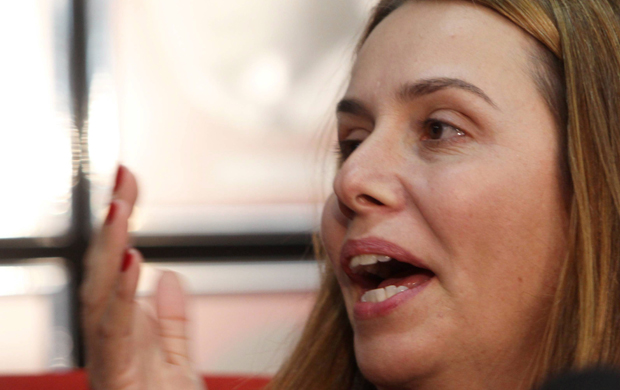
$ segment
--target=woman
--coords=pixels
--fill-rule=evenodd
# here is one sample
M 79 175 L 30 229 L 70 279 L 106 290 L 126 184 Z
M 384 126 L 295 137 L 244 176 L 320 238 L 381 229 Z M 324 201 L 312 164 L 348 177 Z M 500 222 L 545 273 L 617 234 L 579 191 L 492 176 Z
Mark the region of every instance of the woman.
M 610 0 L 480 0 L 476 1 L 386 0 L 379 3 L 360 44 L 349 87 L 337 108 L 341 164 L 322 219 L 322 247 L 328 260 L 319 298 L 296 350 L 271 383 L 271 389 L 527 389 L 559 371 L 603 364 L 620 366 L 620 245 L 620 174 L 620 120 L 618 113 L 620 86 L 620 25 L 617 6 Z M 92 386 L 96 389 L 145 388 L 201 388 L 187 358 L 184 328 L 183 296 L 173 274 L 163 274 L 157 294 L 158 319 L 154 321 L 132 304 L 141 257 L 134 249 L 125 253 L 127 220 L 137 193 L 134 177 L 121 167 L 108 219 L 87 256 L 88 275 L 84 285 L 84 321 Z

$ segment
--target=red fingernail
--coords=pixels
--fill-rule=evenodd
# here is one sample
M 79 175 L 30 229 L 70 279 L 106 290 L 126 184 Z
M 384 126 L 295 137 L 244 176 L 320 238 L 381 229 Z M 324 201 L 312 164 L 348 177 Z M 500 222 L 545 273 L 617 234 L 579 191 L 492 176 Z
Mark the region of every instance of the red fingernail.
M 117 205 L 114 201 L 110 203 L 109 210 L 107 216 L 105 220 L 105 225 L 107 225 L 111 224 L 113 220 L 116 213 L 117 207 Z
M 118 190 L 122 181 L 123 175 L 124 170 L 122 165 L 119 165 L 116 175 L 114 189 L 113 188 L 113 193 L 116 193 Z
M 126 250 L 125 254 L 124 255 L 121 267 L 121 272 L 125 272 L 130 266 L 131 265 L 133 256 L 132 255 L 130 251 L 131 250 Z

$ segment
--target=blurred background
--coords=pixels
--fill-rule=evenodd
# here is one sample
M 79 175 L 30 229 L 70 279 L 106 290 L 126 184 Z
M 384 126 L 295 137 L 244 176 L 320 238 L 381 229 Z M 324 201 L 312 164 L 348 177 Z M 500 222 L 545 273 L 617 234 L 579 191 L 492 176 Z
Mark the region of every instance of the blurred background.
M 138 294 L 146 306 L 161 268 L 173 269 L 182 275 L 189 294 L 192 346 L 197 367 L 203 372 L 273 374 L 298 336 L 318 288 L 319 266 L 312 256 L 311 235 L 317 231 L 322 203 L 328 193 L 335 165 L 333 155 L 333 108 L 345 85 L 355 45 L 373 0 L 22 0 L 0 2 L 0 165 L 0 373 L 30 373 L 76 368 L 84 364 L 78 318 L 77 290 L 82 276 L 81 260 L 91 235 L 103 221 L 119 161 L 129 167 L 139 177 L 140 199 L 130 225 L 137 245 L 149 262 L 143 269 Z

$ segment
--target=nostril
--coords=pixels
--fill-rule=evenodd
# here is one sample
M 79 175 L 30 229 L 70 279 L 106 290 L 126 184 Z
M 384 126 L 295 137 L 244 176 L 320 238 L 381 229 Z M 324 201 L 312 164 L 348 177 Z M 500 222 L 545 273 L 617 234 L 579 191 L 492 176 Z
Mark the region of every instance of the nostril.
M 368 195 L 357 195 L 356 200 L 361 204 L 370 204 L 374 205 L 383 206 L 384 204 L 375 198 Z

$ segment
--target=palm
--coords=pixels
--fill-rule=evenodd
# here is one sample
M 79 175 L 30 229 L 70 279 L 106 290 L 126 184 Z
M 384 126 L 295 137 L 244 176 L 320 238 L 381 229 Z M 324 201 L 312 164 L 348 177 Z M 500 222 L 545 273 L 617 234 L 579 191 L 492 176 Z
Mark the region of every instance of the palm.
M 87 367 L 93 389 L 98 390 L 195 390 L 204 388 L 199 376 L 192 370 L 187 348 L 185 306 L 183 291 L 176 276 L 170 272 L 164 273 L 158 285 L 155 302 L 156 313 L 152 314 L 136 302 L 134 297 L 139 275 L 141 256 L 136 250 L 125 252 L 128 241 L 127 221 L 137 197 L 137 189 L 135 180 L 129 171 L 125 170 L 115 195 L 112 216 L 106 223 L 90 248 L 86 257 L 86 277 L 82 287 L 83 321 L 87 351 Z M 125 261 L 128 266 L 121 272 L 121 264 Z

